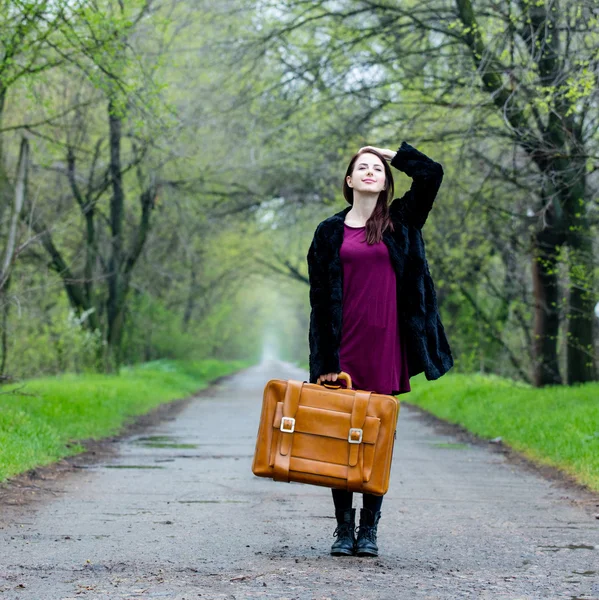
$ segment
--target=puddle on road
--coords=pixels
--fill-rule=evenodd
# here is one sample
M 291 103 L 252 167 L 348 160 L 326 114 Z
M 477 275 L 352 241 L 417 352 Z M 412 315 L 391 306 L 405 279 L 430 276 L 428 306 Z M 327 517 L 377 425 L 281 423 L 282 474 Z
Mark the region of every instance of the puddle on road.
M 552 545 L 546 546 L 538 546 L 539 549 L 554 552 L 556 552 L 562 549 L 577 550 L 594 550 L 598 548 L 594 545 L 580 544 L 569 544 L 564 546 L 556 546 Z
M 138 438 L 133 442 L 145 447 L 154 448 L 195 449 L 199 446 L 193 443 L 181 443 L 176 440 L 180 439 L 173 436 L 159 435 L 155 436 L 146 436 Z
M 576 575 L 580 575 L 588 577 L 591 577 L 599 573 L 598 571 L 588 570 L 589 571 L 576 570 L 571 572 Z
M 207 503 L 250 503 L 250 501 L 240 500 L 189 500 L 185 501 L 178 501 L 178 503 L 186 504 Z
M 251 454 L 237 455 L 213 455 L 199 454 L 191 455 L 181 454 L 177 455 L 177 459 L 187 459 L 187 458 L 199 460 L 208 459 L 229 459 L 238 460 L 244 458 L 251 458 L 255 455 Z
M 149 442 L 141 444 L 145 447 L 154 448 L 163 448 L 196 449 L 198 445 L 189 443 L 177 443 L 155 442 Z
M 456 449 L 468 449 L 469 445 L 464 443 L 442 442 L 436 442 L 438 443 L 433 443 L 431 444 L 435 447 L 441 448 Z
M 123 469 L 163 469 L 166 467 L 155 465 L 104 465 L 104 468 Z

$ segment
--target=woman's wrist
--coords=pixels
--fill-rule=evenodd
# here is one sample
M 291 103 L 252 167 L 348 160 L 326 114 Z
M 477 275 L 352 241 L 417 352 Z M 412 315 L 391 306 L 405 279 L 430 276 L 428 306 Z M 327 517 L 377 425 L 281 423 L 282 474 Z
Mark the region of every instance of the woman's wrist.
M 388 149 L 384 149 L 382 148 L 377 150 L 384 156 L 386 160 L 391 161 L 394 157 L 397 152 L 396 150 Z

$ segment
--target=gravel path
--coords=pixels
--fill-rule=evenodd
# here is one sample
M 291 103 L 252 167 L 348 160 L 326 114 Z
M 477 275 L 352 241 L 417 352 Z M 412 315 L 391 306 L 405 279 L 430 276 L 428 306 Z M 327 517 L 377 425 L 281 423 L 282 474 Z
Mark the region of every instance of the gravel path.
M 204 391 L 173 418 L 113 444 L 117 451 L 105 460 L 90 462 L 55 483 L 51 493 L 26 506 L 0 505 L 0 599 L 47 599 L 166 598 L 170 600 L 264 598 L 309 600 L 390 599 L 586 599 L 599 598 L 599 521 L 595 517 L 598 500 L 520 467 L 483 445 L 463 443 L 431 426 L 417 411 L 401 407 L 390 490 L 384 500 L 379 531 L 380 558 L 330 557 L 329 550 L 335 525 L 330 490 L 314 486 L 278 483 L 253 476 L 251 465 L 264 385 L 269 378 L 307 379 L 306 373 L 283 363 L 270 362 L 241 372 Z

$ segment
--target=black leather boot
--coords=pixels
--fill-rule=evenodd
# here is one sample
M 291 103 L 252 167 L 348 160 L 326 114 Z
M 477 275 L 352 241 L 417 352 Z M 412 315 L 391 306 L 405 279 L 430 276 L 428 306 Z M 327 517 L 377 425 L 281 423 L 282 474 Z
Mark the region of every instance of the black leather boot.
M 362 508 L 360 514 L 360 520 L 356 544 L 356 554 L 359 556 L 378 556 L 377 535 L 377 526 L 381 515 L 380 511 L 373 513 L 371 510 Z
M 338 538 L 332 545 L 330 553 L 335 556 L 350 556 L 354 554 L 355 548 L 355 517 L 356 509 L 352 508 L 344 511 L 336 511 L 336 517 L 338 525 L 333 535 Z

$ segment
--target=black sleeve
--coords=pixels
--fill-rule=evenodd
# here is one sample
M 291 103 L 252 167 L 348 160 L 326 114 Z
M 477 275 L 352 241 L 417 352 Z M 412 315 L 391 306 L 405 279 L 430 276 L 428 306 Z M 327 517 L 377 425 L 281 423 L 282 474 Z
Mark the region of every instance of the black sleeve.
M 309 331 L 310 367 L 310 376 L 312 384 L 316 382 L 317 377 L 325 373 L 338 372 L 338 367 L 335 363 L 331 347 L 332 341 L 331 295 L 328 272 L 329 259 L 326 253 L 325 243 L 322 239 L 318 228 L 317 228 L 308 252 L 307 256 L 310 290 L 309 294 L 311 309 Z
M 390 164 L 399 170 L 404 172 L 414 180 L 410 188 L 401 198 L 397 198 L 390 204 L 390 215 L 404 223 L 421 229 L 425 223 L 443 179 L 443 167 L 404 141 L 391 161 Z

